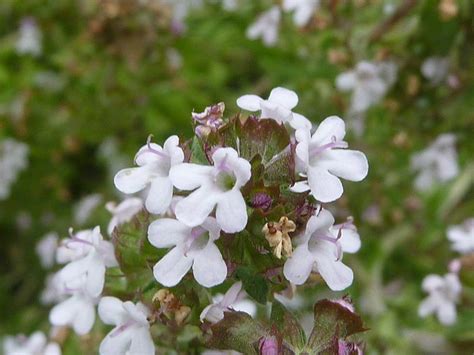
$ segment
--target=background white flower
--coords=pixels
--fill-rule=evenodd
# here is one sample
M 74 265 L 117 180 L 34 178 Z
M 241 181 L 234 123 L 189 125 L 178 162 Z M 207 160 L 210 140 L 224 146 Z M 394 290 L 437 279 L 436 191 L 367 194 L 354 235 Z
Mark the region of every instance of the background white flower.
M 11 187 L 16 180 L 20 172 L 28 167 L 28 159 L 29 149 L 28 145 L 17 141 L 11 138 L 7 138 L 0 141 L 0 200 L 4 200 L 10 196 Z
M 440 134 L 432 144 L 422 151 L 413 154 L 411 161 L 411 169 L 418 173 L 418 174 L 414 182 L 415 188 L 420 191 L 425 191 L 431 188 L 436 182 L 446 182 L 452 179 L 458 175 L 459 171 L 457 151 L 455 146 L 456 136 L 450 133 Z
M 248 38 L 254 40 L 260 38 L 262 38 L 263 43 L 267 46 L 274 46 L 278 40 L 278 30 L 281 17 L 281 13 L 279 7 L 275 5 L 268 10 L 261 14 L 247 29 L 246 34 Z
M 397 67 L 394 62 L 384 62 L 376 63 L 365 61 L 361 61 L 356 65 L 355 69 L 340 74 L 336 79 L 336 87 L 343 92 L 348 91 L 352 92 L 351 102 L 349 111 L 354 113 L 365 112 L 371 106 L 379 102 L 385 95 L 396 79 Z
M 150 224 L 148 232 L 148 238 L 151 244 L 158 248 L 168 248 L 173 247 L 154 267 L 153 271 L 155 277 L 158 282 L 165 286 L 172 287 L 179 283 L 184 276 L 192 267 L 194 277 L 198 283 L 206 287 L 211 287 L 222 283 L 225 279 L 227 275 L 227 266 L 218 248 L 214 243 L 220 236 L 220 228 L 213 217 L 207 217 L 201 226 L 189 227 L 177 220 L 166 218 L 156 220 Z
M 84 233 L 80 235 L 85 239 L 78 238 L 78 234 L 74 235 L 64 241 L 61 250 L 74 247 L 73 252 L 73 259 L 58 272 L 58 277 L 69 287 L 70 282 L 75 283 L 77 279 L 85 277 L 85 287 L 87 291 L 91 296 L 96 297 L 100 295 L 104 287 L 106 267 L 110 267 L 119 266 L 115 257 L 113 244 L 109 241 L 105 241 L 100 233 L 100 229 L 98 226 L 89 233 Z M 77 244 L 80 244 L 79 249 L 75 248 Z
M 36 252 L 40 260 L 41 265 L 46 269 L 50 268 L 54 265 L 55 261 L 56 252 L 58 245 L 59 238 L 56 232 L 51 232 L 42 237 L 42 239 L 37 243 L 36 248 Z
M 343 188 L 340 178 L 352 181 L 361 181 L 368 175 L 368 160 L 362 152 L 345 149 L 349 146 L 343 139 L 345 135 L 345 124 L 343 120 L 336 116 L 332 116 L 325 119 L 317 128 L 312 137 L 309 130 L 301 129 L 296 131 L 296 139 L 298 143 L 296 148 L 297 162 L 297 166 L 302 176 L 307 176 L 307 183 L 298 183 L 291 189 L 295 192 L 302 192 L 310 189 L 311 193 L 318 201 L 325 202 L 330 202 L 340 198 L 343 192 Z
M 98 303 L 99 299 L 89 294 L 86 287 L 86 276 L 83 275 L 73 281 L 69 282 L 67 286 L 63 286 L 64 294 L 70 296 L 70 297 L 53 307 L 50 312 L 49 319 L 51 324 L 57 326 L 71 326 L 78 335 L 82 335 L 86 334 L 91 330 L 95 320 L 95 305 Z
M 452 243 L 452 249 L 462 254 L 466 254 L 474 252 L 474 218 L 470 218 L 460 225 L 454 226 L 450 226 L 447 231 L 448 238 Z
M 440 84 L 447 79 L 449 72 L 449 62 L 448 58 L 440 57 L 433 56 L 428 58 L 422 63 L 421 72 L 425 78 L 429 80 L 434 86 Z
M 129 301 L 123 302 L 117 298 L 113 297 L 103 297 L 98 306 L 98 312 L 99 316 L 104 323 L 114 325 L 114 329 L 110 331 L 100 344 L 99 353 L 102 355 L 135 355 L 155 355 L 155 347 L 150 333 L 148 319 L 150 312 L 146 306 L 139 302 L 136 305 Z
M 61 350 L 58 344 L 54 342 L 48 342 L 48 340 L 44 333 L 40 331 L 36 331 L 28 337 L 24 335 L 8 336 L 4 339 L 3 344 L 3 354 L 6 355 L 61 355 Z
M 97 208 L 102 202 L 102 198 L 101 194 L 90 194 L 80 199 L 74 207 L 73 215 L 73 219 L 75 224 L 80 226 L 85 224 Z
M 167 139 L 162 147 L 153 143 L 149 143 L 143 146 L 138 152 L 135 157 L 135 161 L 138 167 L 134 168 L 123 169 L 117 173 L 114 179 L 115 186 L 122 192 L 128 194 L 132 194 L 140 191 L 150 186 L 145 203 L 145 207 L 149 212 L 159 214 L 164 213 L 168 208 L 171 202 L 173 194 L 173 186 L 169 177 L 170 169 L 174 166 L 183 162 L 184 158 L 183 150 L 179 146 L 179 138 L 176 136 L 172 136 Z
M 420 304 L 418 311 L 419 316 L 424 318 L 435 312 L 440 322 L 445 325 L 450 325 L 455 323 L 457 318 L 456 311 L 456 305 L 459 301 L 462 288 L 461 284 L 456 274 L 451 273 L 444 276 L 444 277 L 436 275 L 429 275 L 423 280 L 422 289 L 430 295 Z
M 174 166 L 170 171 L 170 177 L 174 186 L 181 190 L 194 190 L 191 194 L 177 203 L 175 209 L 175 213 L 178 219 L 183 223 L 190 226 L 199 226 L 216 208 L 216 218 L 219 225 L 225 232 L 230 233 L 238 232 L 244 229 L 248 219 L 245 201 L 240 190 L 250 179 L 251 175 L 250 163 L 244 159 L 239 157 L 236 151 L 232 148 L 218 148 L 212 156 L 214 166 L 208 166 L 186 163 Z
M 294 11 L 293 16 L 293 20 L 296 26 L 301 27 L 306 26 L 310 21 L 315 11 L 319 8 L 320 0 L 284 0 L 282 5 L 284 11 L 289 12 Z
M 36 19 L 29 17 L 25 18 L 21 21 L 19 32 L 19 37 L 16 43 L 16 50 L 18 54 L 29 54 L 33 56 L 39 56 L 42 52 L 42 42 L 41 44 L 42 35 L 41 31 L 37 24 Z
M 113 215 L 109 223 L 107 231 L 110 236 L 115 228 L 115 227 L 119 226 L 132 220 L 133 217 L 142 210 L 143 206 L 143 201 L 139 198 L 135 197 L 131 197 L 124 200 L 120 203 L 118 205 L 113 202 L 108 202 L 106 205 L 106 209 Z

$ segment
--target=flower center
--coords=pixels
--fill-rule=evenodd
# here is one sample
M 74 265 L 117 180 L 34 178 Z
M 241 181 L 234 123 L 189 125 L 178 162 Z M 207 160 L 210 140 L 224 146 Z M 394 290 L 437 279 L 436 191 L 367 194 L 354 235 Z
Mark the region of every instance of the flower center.
M 190 235 L 186 241 L 185 244 L 185 256 L 190 251 L 200 250 L 204 248 L 207 244 L 209 239 L 209 231 L 200 226 L 197 227 L 193 228 Z
M 335 238 L 331 236 L 324 234 L 318 234 L 316 233 L 312 235 L 312 236 L 310 248 L 315 248 L 318 241 L 326 241 L 334 244 L 336 248 L 336 261 L 337 261 L 341 260 L 342 256 L 342 246 L 340 242 L 340 237 L 343 235 L 340 233 L 337 234 L 339 235 Z
M 331 149 L 337 148 L 341 148 L 343 149 L 348 148 L 348 143 L 344 141 L 337 141 L 337 138 L 334 136 L 331 137 L 331 142 L 324 144 L 320 146 L 316 146 L 310 149 L 310 155 L 314 157 L 314 156 L 319 155 L 325 151 Z
M 129 328 L 137 323 L 135 320 L 131 319 L 126 322 L 118 327 L 117 328 L 117 329 L 113 331 L 110 335 L 111 338 L 115 337 L 121 334 Z

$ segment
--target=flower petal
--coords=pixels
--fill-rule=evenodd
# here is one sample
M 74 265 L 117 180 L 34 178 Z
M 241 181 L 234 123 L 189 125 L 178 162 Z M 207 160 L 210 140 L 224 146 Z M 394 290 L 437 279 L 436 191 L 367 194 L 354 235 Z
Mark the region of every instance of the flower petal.
M 110 331 L 107 335 L 102 341 L 99 348 L 99 355 L 111 355 L 126 354 L 129 349 L 134 333 L 131 329 L 126 329 L 120 332 L 120 331 L 117 327 Z
M 355 86 L 356 82 L 356 73 L 354 71 L 350 71 L 342 73 L 336 77 L 336 86 L 338 90 L 343 91 L 343 92 L 352 90 Z
M 94 305 L 90 303 L 84 301 L 78 310 L 75 316 L 73 323 L 73 328 L 77 335 L 84 335 L 90 332 L 94 324 L 95 320 L 95 312 Z
M 168 177 L 157 177 L 152 180 L 150 189 L 145 204 L 146 209 L 150 212 L 156 214 L 161 214 L 167 211 L 171 203 L 172 198 L 173 194 L 173 185 Z
M 165 286 L 170 287 L 177 285 L 192 266 L 193 259 L 184 255 L 184 250 L 180 247 L 176 247 L 171 250 L 154 266 L 153 271 L 156 280 L 160 283 Z
M 277 87 L 272 90 L 268 99 L 268 101 L 272 101 L 271 102 L 282 106 L 290 110 L 294 108 L 298 103 L 298 98 L 297 94 L 293 91 L 282 87 Z
M 361 181 L 368 175 L 368 162 L 366 157 L 362 152 L 353 150 L 334 149 L 326 151 L 322 154 L 321 160 L 317 164 L 325 168 L 332 174 L 350 181 Z
M 210 186 L 203 186 L 198 189 L 182 200 L 178 202 L 175 209 L 175 213 L 178 220 L 187 225 L 192 227 L 200 225 L 207 218 L 214 208 L 222 192 Z
M 228 233 L 233 233 L 238 232 L 244 229 L 247 223 L 248 219 L 245 201 L 240 191 L 236 189 L 233 189 L 222 194 L 217 204 L 216 213 L 216 219 L 222 230 Z
M 455 323 L 457 318 L 456 308 L 454 303 L 443 301 L 438 305 L 437 312 L 437 316 L 440 322 L 445 325 L 451 325 Z
M 117 189 L 122 192 L 128 194 L 135 193 L 144 189 L 148 185 L 151 176 L 149 168 L 146 166 L 141 167 L 129 168 L 120 170 L 114 177 L 114 183 Z
M 283 270 L 284 275 L 286 279 L 295 284 L 300 285 L 304 283 L 308 278 L 312 270 L 315 261 L 314 256 L 310 253 L 308 249 L 308 245 L 305 243 L 296 248 L 293 252 L 292 256 L 285 262 Z
M 340 240 L 343 252 L 351 253 L 355 253 L 359 250 L 361 246 L 361 242 L 359 234 L 355 231 L 347 228 L 341 230 L 342 234 Z M 335 233 L 339 232 L 336 229 Z
M 312 167 L 310 166 L 308 170 L 308 183 L 311 189 L 311 194 L 319 201 L 324 203 L 333 201 L 337 199 L 342 195 L 343 191 L 343 187 L 341 182 L 339 178 L 331 174 L 326 170 L 322 168 L 318 167 Z
M 418 311 L 418 315 L 423 318 L 424 318 L 431 314 L 435 312 L 437 307 L 437 303 L 435 299 L 432 297 L 427 297 L 427 298 L 423 300 L 419 306 Z
M 345 124 L 343 120 L 339 117 L 335 116 L 330 116 L 323 120 L 317 128 L 310 141 L 314 144 L 321 145 L 329 143 L 333 140 L 333 137 L 335 137 L 337 141 L 342 141 L 345 135 Z
M 301 129 L 310 130 L 312 129 L 312 123 L 306 117 L 302 115 L 297 113 L 293 113 L 293 117 L 291 121 L 290 120 L 290 125 L 293 129 L 297 130 Z
M 151 355 L 155 355 L 155 347 L 148 328 L 140 327 L 134 331 L 129 352 L 129 354 Z
M 443 287 L 444 283 L 444 278 L 438 275 L 430 274 L 423 279 L 422 284 L 422 289 L 426 292 L 431 292 L 439 288 Z
M 191 228 L 178 221 L 174 219 L 168 218 L 163 218 L 154 221 L 149 225 L 148 232 L 148 239 L 152 245 L 158 248 L 168 248 L 179 244 L 183 242 L 187 238 L 191 231 Z
M 194 257 L 193 274 L 197 282 L 205 287 L 211 287 L 223 283 L 227 276 L 227 267 L 220 251 L 214 243 L 209 242 L 209 244 Z
M 99 296 L 102 292 L 104 287 L 105 281 L 105 276 L 106 268 L 102 258 L 97 252 L 93 252 L 88 258 L 87 270 L 86 289 L 89 295 L 93 297 Z
M 211 181 L 211 176 L 213 168 L 209 166 L 187 163 L 184 163 L 174 166 L 170 169 L 169 176 L 172 182 L 175 187 L 181 190 L 193 190 L 202 185 Z
M 219 302 L 222 306 L 222 307 L 226 308 L 230 306 L 236 302 L 240 292 L 241 292 L 242 288 L 242 282 L 240 281 L 235 283 L 228 289 L 228 290 L 225 294 L 223 299 Z
M 297 193 L 301 193 L 305 192 L 310 191 L 310 188 L 307 182 L 308 181 L 299 181 L 301 182 L 297 182 L 291 187 L 290 188 L 291 191 Z
M 119 299 L 115 297 L 105 296 L 107 297 L 102 297 L 99 303 L 98 308 L 98 313 L 100 318 L 105 324 L 114 325 L 118 325 L 124 322 L 124 319 L 126 319 L 127 315 L 123 308 L 123 302 Z
M 240 97 L 239 97 L 236 102 L 238 107 L 245 110 L 253 112 L 261 110 L 260 103 L 265 100 L 256 95 L 244 95 Z
M 318 246 L 318 250 L 314 252 L 316 257 L 316 264 L 317 270 L 325 281 L 331 290 L 335 291 L 339 291 L 343 290 L 351 285 L 353 281 L 353 271 L 347 266 L 340 261 L 337 261 L 333 252 L 332 251 L 335 246 L 328 242 L 322 241 Z
M 320 230 L 327 231 L 334 223 L 334 218 L 329 211 L 325 209 L 321 209 L 318 214 L 312 216 L 308 221 L 306 226 L 305 235 L 310 237 L 315 231 Z

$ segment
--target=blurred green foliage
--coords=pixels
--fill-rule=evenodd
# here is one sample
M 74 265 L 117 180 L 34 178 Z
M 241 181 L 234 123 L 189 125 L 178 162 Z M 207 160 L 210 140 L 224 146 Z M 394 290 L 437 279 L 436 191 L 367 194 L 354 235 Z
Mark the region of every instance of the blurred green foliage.
M 113 139 L 126 165 L 131 165 L 133 156 L 150 133 L 158 143 L 173 133 L 188 138 L 192 135 L 191 112 L 221 101 L 226 102 L 226 116 L 239 112 L 234 100 L 247 92 L 266 96 L 273 87 L 284 86 L 296 91 L 301 99 L 297 110 L 315 123 L 332 114 L 343 116 L 350 98 L 335 89 L 335 77 L 362 60 L 393 59 L 399 67 L 396 83 L 382 102 L 367 111 L 365 134 L 360 138 L 349 136 L 350 146 L 366 152 L 370 163 L 369 177 L 360 184 L 345 183 L 345 196 L 335 204 L 340 219 L 353 215 L 364 244 L 359 254 L 345 259 L 355 270 L 355 284 L 347 291 L 355 301 L 370 331 L 365 334 L 368 354 L 417 353 L 422 339 L 439 334 L 450 340 L 446 352 L 468 353 L 474 350 L 473 318 L 473 290 L 468 288 L 456 325 L 451 328 L 441 327 L 434 318 L 419 319 L 416 310 L 422 298 L 421 281 L 428 273 L 445 274 L 448 262 L 456 255 L 450 249 L 445 233 L 447 227 L 474 215 L 474 112 L 474 3 L 469 0 L 456 0 L 457 14 L 447 20 L 443 15 L 438 0 L 408 1 L 323 1 L 312 23 L 301 29 L 295 28 L 289 14 L 284 14 L 277 46 L 270 48 L 246 38 L 245 31 L 260 12 L 270 7 L 273 1 L 241 1 L 237 11 L 226 13 L 216 1 L 192 10 L 187 19 L 187 30 L 180 35 L 170 31 L 169 14 L 164 6 L 148 7 L 136 1 L 56 0 L 52 1 L 2 0 L 0 4 L 0 140 L 10 136 L 30 146 L 29 166 L 14 185 L 9 199 L 0 202 L 0 310 L 0 334 L 29 333 L 35 329 L 47 330 L 47 310 L 39 307 L 38 299 L 45 277 L 35 253 L 35 245 L 42 235 L 52 230 L 65 235 L 69 226 L 79 229 L 101 224 L 104 230 L 109 217 L 101 205 L 84 225 L 73 225 L 73 207 L 80 198 L 92 193 L 102 193 L 105 201 L 119 199 L 112 182 L 111 157 L 100 155 L 101 143 Z M 461 172 L 456 179 L 420 195 L 413 188 L 413 175 L 409 165 L 411 154 L 427 146 L 442 132 L 456 133 Z M 434 86 L 421 76 L 420 67 L 426 58 L 435 55 L 448 57 L 459 84 L 454 89 L 445 84 Z M 43 51 L 40 56 L 19 55 L 15 50 L 20 20 L 33 16 L 42 32 Z M 413 6 L 372 42 L 380 23 L 390 22 L 390 15 L 383 12 L 385 6 L 404 7 L 407 3 Z M 371 205 L 380 209 L 380 219 L 371 222 L 361 218 Z M 325 287 L 311 287 L 302 291 L 309 298 L 326 294 Z

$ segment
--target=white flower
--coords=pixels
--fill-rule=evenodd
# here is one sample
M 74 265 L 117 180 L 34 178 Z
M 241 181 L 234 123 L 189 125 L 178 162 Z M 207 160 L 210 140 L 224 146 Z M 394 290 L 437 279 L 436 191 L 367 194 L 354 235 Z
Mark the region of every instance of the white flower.
M 124 169 L 117 173 L 114 179 L 115 186 L 122 192 L 128 194 L 135 193 L 144 189 L 149 186 L 148 196 L 145 202 L 145 207 L 149 212 L 159 214 L 164 213 L 170 205 L 173 194 L 173 186 L 169 177 L 170 169 L 174 166 L 183 162 L 184 158 L 183 150 L 179 146 L 179 138 L 176 136 L 172 136 L 167 139 L 162 147 L 153 143 L 148 143 L 140 149 L 134 159 L 139 167 Z
M 414 182 L 415 188 L 421 191 L 429 190 L 436 182 L 446 182 L 452 179 L 458 175 L 459 171 L 456 148 L 455 147 L 456 137 L 454 134 L 446 133 L 440 135 L 430 146 L 423 150 L 414 154 L 411 160 L 411 168 L 419 173 Z
M 292 110 L 298 103 L 298 97 L 295 92 L 281 87 L 277 87 L 272 90 L 268 99 L 265 100 L 256 95 L 246 95 L 242 96 L 237 99 L 237 105 L 241 108 L 252 112 L 261 111 L 260 118 L 270 118 L 275 120 L 279 123 L 288 123 L 295 129 L 301 129 L 305 128 L 309 130 L 313 127 L 310 121 L 302 115 L 292 112 Z
M 358 63 L 355 69 L 341 74 L 336 78 L 336 87 L 341 91 L 352 91 L 351 103 L 349 111 L 354 113 L 365 112 L 371 106 L 379 102 L 384 97 L 388 90 L 395 82 L 397 69 L 396 65 L 391 62 L 373 63 L 371 62 L 363 61 Z
M 292 255 L 285 263 L 283 271 L 286 278 L 291 282 L 297 285 L 303 284 L 307 279 L 312 271 L 317 271 L 332 290 L 337 291 L 343 290 L 351 285 L 353 280 L 353 271 L 341 261 L 344 249 L 349 250 L 354 250 L 358 249 L 358 238 L 353 235 L 354 231 L 350 229 L 343 229 L 336 234 L 336 226 L 334 226 L 334 219 L 329 211 L 322 209 L 318 213 L 310 218 L 307 224 L 304 234 L 296 239 L 297 246 Z M 347 231 L 349 236 L 345 247 L 342 241 Z
M 48 342 L 48 340 L 44 333 L 40 331 L 36 331 L 28 337 L 24 335 L 18 335 L 14 337 L 10 336 L 6 337 L 3 343 L 3 351 L 4 355 L 61 355 L 61 350 L 58 344 L 54 342 Z
M 85 288 L 90 295 L 96 297 L 100 295 L 104 287 L 106 267 L 111 267 L 118 266 L 114 253 L 114 248 L 112 243 L 104 240 L 100 232 L 100 227 L 98 226 L 90 231 L 84 231 L 71 236 L 70 238 L 63 240 L 57 254 L 58 261 L 70 261 L 65 267 L 58 272 L 58 276 L 69 288 L 69 284 L 79 278 L 85 277 Z
M 246 34 L 248 38 L 254 40 L 262 37 L 263 43 L 267 46 L 271 46 L 275 45 L 278 39 L 278 30 L 281 17 L 280 8 L 275 5 L 268 10 L 261 14 L 250 26 L 247 30 Z
M 10 193 L 11 187 L 16 180 L 20 172 L 26 168 L 28 164 L 28 159 L 29 147 L 25 144 L 10 138 L 0 141 L 0 200 L 3 200 L 9 197 Z
M 70 297 L 53 307 L 50 312 L 49 317 L 50 323 L 55 326 L 71 326 L 78 335 L 83 335 L 88 333 L 91 329 L 95 321 L 95 306 L 98 302 L 99 298 L 93 296 L 87 291 L 86 284 L 86 275 L 81 276 L 73 281 L 69 282 L 67 286 L 63 286 L 64 294 L 68 294 Z
M 368 172 L 368 164 L 367 159 L 362 152 L 345 149 L 349 146 L 343 139 L 345 135 L 345 124 L 343 120 L 336 116 L 330 116 L 323 121 L 311 137 L 309 130 L 301 129 L 296 131 L 296 138 L 298 142 L 296 149 L 296 154 L 298 159 L 299 169 L 308 180 L 307 182 L 297 183 L 291 190 L 295 192 L 300 192 L 311 190 L 311 194 L 319 201 L 324 202 L 330 202 L 340 198 L 343 192 L 343 188 L 340 178 L 351 181 L 360 181 L 365 178 Z
M 128 222 L 132 220 L 132 218 L 142 210 L 143 206 L 143 202 L 140 198 L 132 197 L 124 200 L 119 204 L 117 205 L 113 202 L 109 202 L 106 204 L 106 208 L 113 216 L 109 223 L 108 228 L 108 234 L 111 235 L 113 231 L 116 227 Z
M 468 254 L 474 252 L 474 218 L 470 218 L 461 225 L 454 226 L 450 226 L 447 231 L 448 238 L 452 243 L 452 249 L 462 254 Z
M 423 76 L 427 79 L 434 85 L 440 84 L 447 79 L 449 72 L 449 62 L 448 58 L 438 57 L 429 57 L 422 63 L 421 72 Z
M 36 248 L 36 252 L 40 260 L 41 265 L 46 269 L 50 268 L 54 265 L 56 252 L 58 245 L 58 237 L 57 233 L 53 232 L 47 234 L 37 243 Z
M 429 275 L 423 280 L 422 287 L 425 292 L 429 293 L 429 295 L 420 305 L 418 311 L 420 317 L 425 317 L 435 312 L 441 324 L 448 325 L 455 323 L 457 317 L 456 312 L 456 303 L 458 303 L 462 289 L 461 284 L 456 274 L 449 273 L 443 277 L 436 275 Z
M 150 224 L 148 232 L 148 238 L 151 244 L 158 248 L 168 248 L 173 247 L 154 267 L 153 271 L 155 277 L 158 282 L 165 286 L 170 287 L 177 285 L 192 266 L 194 277 L 198 283 L 206 287 L 211 287 L 222 283 L 225 279 L 227 275 L 227 266 L 215 242 L 220 236 L 220 228 L 213 217 L 207 217 L 201 226 L 189 227 L 177 220 L 166 218 L 156 220 Z
M 21 21 L 19 32 L 19 37 L 16 43 L 16 50 L 18 54 L 30 54 L 33 56 L 39 56 L 42 51 L 42 47 L 41 40 L 42 34 L 36 22 L 33 18 L 26 18 Z
M 224 312 L 231 310 L 239 311 L 247 313 L 253 317 L 256 313 L 256 305 L 251 301 L 246 299 L 246 293 L 242 289 L 242 282 L 239 281 L 229 288 L 225 295 L 217 294 L 213 299 L 213 303 L 205 307 L 200 315 L 201 323 L 205 319 L 212 323 L 216 323 L 224 318 Z
M 216 218 L 219 225 L 225 232 L 230 233 L 238 232 L 244 229 L 248 219 L 245 201 L 240 190 L 249 180 L 251 176 L 251 170 L 250 163 L 244 159 L 239 157 L 236 151 L 232 148 L 219 148 L 212 154 L 213 166 L 206 166 L 188 163 L 184 163 L 173 167 L 170 172 L 170 177 L 174 186 L 181 190 L 196 190 L 176 204 L 175 211 L 178 220 L 189 226 L 197 226 L 203 223 L 207 216 L 216 208 Z
M 98 308 L 98 312 L 99 316 L 104 323 L 113 325 L 116 327 L 106 335 L 100 344 L 99 353 L 102 355 L 155 355 L 155 347 L 149 329 L 149 324 L 147 318 L 151 313 L 144 304 L 140 303 L 134 304 L 129 301 L 123 302 L 117 298 L 113 297 L 103 297 L 100 301 Z
M 283 10 L 287 12 L 294 11 L 293 18 L 295 25 L 302 27 L 307 25 L 315 11 L 318 9 L 320 1 L 318 0 L 283 0 Z
M 73 215 L 74 223 L 78 225 L 83 225 L 91 216 L 94 211 L 102 202 L 102 196 L 99 194 L 90 194 L 80 199 L 78 203 L 74 207 Z

